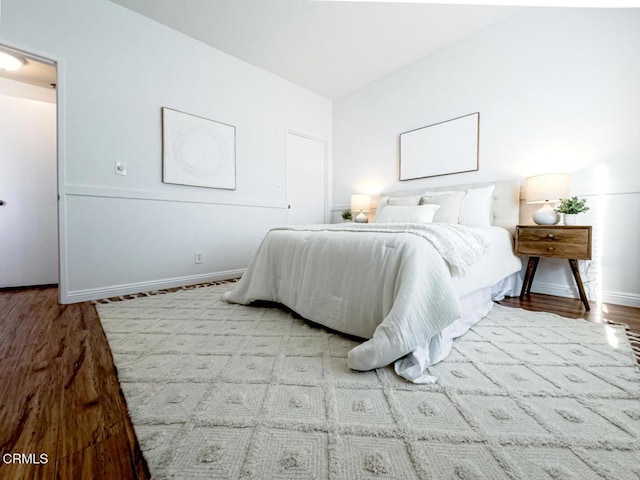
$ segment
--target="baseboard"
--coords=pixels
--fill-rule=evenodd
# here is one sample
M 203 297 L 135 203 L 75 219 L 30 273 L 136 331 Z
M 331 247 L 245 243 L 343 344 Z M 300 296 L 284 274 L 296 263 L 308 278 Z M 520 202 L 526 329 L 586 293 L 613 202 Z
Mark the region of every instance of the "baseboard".
M 607 303 L 621 305 L 631 307 L 640 308 L 640 295 L 633 294 L 621 292 L 603 292 L 603 303 Z
M 555 284 L 534 282 L 531 292 L 538 293 L 569 298 L 580 298 L 576 287 L 571 287 Z M 640 308 L 640 295 L 625 292 L 603 291 L 601 300 L 603 303 L 607 303 L 638 308 Z
M 146 292 L 215 281 L 237 278 L 243 275 L 246 269 L 233 270 L 159 280 L 118 285 L 92 289 L 69 291 L 62 299 L 62 303 L 67 304 L 113 297 L 135 293 Z M 531 292 L 570 298 L 580 298 L 576 288 L 556 284 L 535 282 Z M 602 293 L 602 302 L 640 308 L 640 295 L 623 292 L 606 291 Z
M 233 270 L 165 279 L 146 282 L 141 282 L 90 289 L 70 291 L 62 298 L 62 303 L 66 304 L 115 297 L 130 294 L 160 290 L 164 289 L 235 278 L 242 276 L 247 269 Z

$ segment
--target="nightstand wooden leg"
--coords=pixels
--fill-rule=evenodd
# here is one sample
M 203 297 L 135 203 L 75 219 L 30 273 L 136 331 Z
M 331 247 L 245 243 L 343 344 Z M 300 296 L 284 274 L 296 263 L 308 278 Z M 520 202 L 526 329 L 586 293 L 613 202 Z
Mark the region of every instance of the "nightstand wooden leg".
M 519 298 L 523 299 L 524 295 L 530 293 L 531 288 L 533 281 L 537 268 L 540 257 L 530 257 L 528 262 L 527 269 Z
M 590 309 L 589 303 L 587 298 L 581 278 L 578 265 L 578 261 L 575 259 L 568 259 L 575 280 L 579 291 L 580 298 L 586 310 L 589 311 Z
M 537 269 L 539 263 L 540 257 L 534 257 L 534 260 L 532 272 L 527 289 L 527 295 L 530 294 L 532 285 Z

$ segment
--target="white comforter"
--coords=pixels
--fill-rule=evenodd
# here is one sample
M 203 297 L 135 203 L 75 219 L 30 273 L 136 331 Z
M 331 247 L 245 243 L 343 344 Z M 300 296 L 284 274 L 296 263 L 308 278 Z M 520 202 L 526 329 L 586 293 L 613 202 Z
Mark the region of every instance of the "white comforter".
M 225 293 L 224 299 L 230 302 L 245 304 L 258 300 L 272 301 L 282 303 L 309 320 L 345 333 L 369 339 L 349 352 L 348 359 L 349 367 L 356 370 L 369 370 L 387 365 L 412 351 L 460 317 L 461 307 L 451 277 L 467 271 L 486 249 L 486 238 L 475 229 L 458 225 L 436 224 L 417 225 L 379 224 L 366 225 L 348 224 L 298 227 L 274 229 L 268 233 L 242 279 L 232 291 Z

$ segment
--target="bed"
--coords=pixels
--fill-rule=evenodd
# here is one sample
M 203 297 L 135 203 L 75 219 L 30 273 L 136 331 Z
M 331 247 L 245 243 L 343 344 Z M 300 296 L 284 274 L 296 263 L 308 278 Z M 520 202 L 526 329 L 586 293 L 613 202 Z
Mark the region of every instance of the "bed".
M 521 264 L 513 249 L 513 235 L 519 214 L 519 181 L 509 181 L 414 191 L 392 192 L 381 196 L 376 213 L 376 221 L 370 224 L 307 225 L 275 228 L 268 232 L 243 277 L 224 297 L 227 302 L 246 304 L 261 300 L 283 304 L 306 319 L 334 330 L 366 340 L 348 353 L 348 364 L 351 369 L 365 371 L 392 364 L 399 376 L 416 383 L 428 383 L 437 380 L 428 373 L 428 367 L 444 359 L 451 351 L 453 339 L 463 334 L 490 311 L 494 301 L 515 293 Z

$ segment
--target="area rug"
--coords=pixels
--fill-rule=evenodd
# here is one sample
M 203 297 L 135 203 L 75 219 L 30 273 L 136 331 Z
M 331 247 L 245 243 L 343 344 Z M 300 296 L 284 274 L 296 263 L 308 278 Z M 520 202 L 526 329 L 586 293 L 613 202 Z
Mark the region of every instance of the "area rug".
M 241 306 L 224 303 L 220 296 L 232 286 L 222 285 L 97 305 L 143 454 L 155 479 L 474 479 L 640 479 L 640 372 L 622 328 L 496 305 L 488 316 L 455 343 L 451 356 L 430 370 L 440 379 L 433 385 L 412 385 L 396 376 L 390 367 L 362 373 L 347 369 L 346 354 L 357 342 L 315 327 L 278 308 Z

